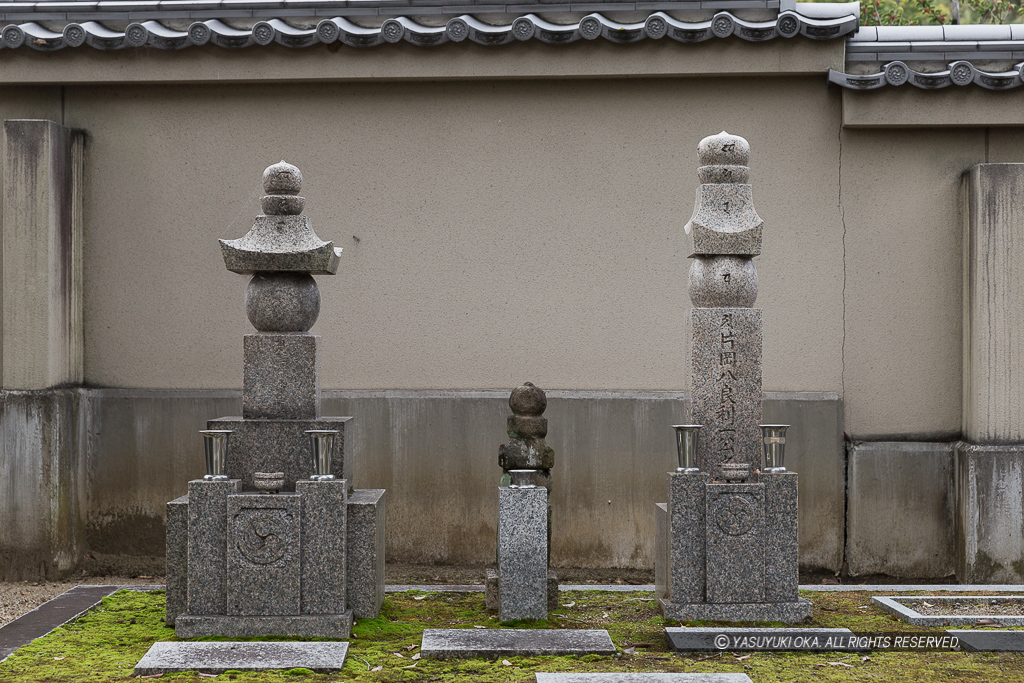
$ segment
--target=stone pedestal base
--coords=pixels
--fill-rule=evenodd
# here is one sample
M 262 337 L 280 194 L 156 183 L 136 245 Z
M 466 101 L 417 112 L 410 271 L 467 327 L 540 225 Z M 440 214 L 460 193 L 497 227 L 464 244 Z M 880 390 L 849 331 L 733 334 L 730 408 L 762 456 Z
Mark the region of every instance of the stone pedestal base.
M 962 583 L 987 583 L 1016 584 L 1024 583 L 1024 535 L 1021 531 L 1024 520 L 1024 444 L 978 445 L 962 442 L 957 444 L 955 456 L 957 542 L 956 577 Z
M 674 603 L 661 597 L 658 603 L 664 618 L 682 621 L 736 621 L 773 622 L 796 623 L 810 618 L 812 614 L 812 603 L 800 597 L 796 602 L 774 603 Z
M 353 618 L 351 609 L 342 614 L 334 615 L 260 617 L 256 616 L 194 616 L 182 615 L 177 618 L 175 626 L 175 635 L 179 638 L 191 638 L 207 636 L 244 637 L 273 636 L 314 637 L 321 638 L 346 638 L 350 637 Z
M 493 611 L 498 611 L 499 607 L 499 589 L 500 575 L 497 569 L 487 569 L 485 581 L 485 609 Z M 549 612 L 555 610 L 559 607 L 559 592 L 558 577 L 554 571 L 548 569 L 547 576 L 547 609 Z

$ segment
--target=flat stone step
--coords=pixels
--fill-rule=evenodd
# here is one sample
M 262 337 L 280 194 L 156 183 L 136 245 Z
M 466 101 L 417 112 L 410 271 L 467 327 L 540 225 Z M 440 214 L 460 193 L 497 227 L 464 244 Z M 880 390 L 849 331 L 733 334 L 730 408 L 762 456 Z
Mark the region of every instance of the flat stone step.
M 982 619 L 990 619 L 1002 626 L 1024 626 L 1024 616 L 999 614 L 980 614 L 966 615 L 948 614 L 924 615 L 914 609 L 914 605 L 929 601 L 936 606 L 961 602 L 983 602 L 993 600 L 1020 603 L 1024 602 L 1024 597 L 999 595 L 974 596 L 970 595 L 940 596 L 935 595 L 911 596 L 896 596 L 872 596 L 871 602 L 903 621 L 913 625 L 930 626 L 939 626 L 950 625 L 954 626 L 971 625 Z
M 959 639 L 959 644 L 962 650 L 980 652 L 1024 652 L 1024 631 L 994 630 L 968 630 L 946 629 L 946 633 Z
M 765 651 L 858 651 L 865 648 L 849 646 L 850 641 L 854 636 L 853 632 L 844 628 L 805 628 L 667 627 L 665 631 L 670 647 L 678 652 Z
M 537 672 L 536 677 L 537 683 L 752 683 L 751 679 L 745 674 L 739 673 L 543 673 Z
M 535 656 L 544 655 L 583 655 L 587 654 L 614 655 L 616 651 L 607 630 L 533 629 L 425 629 L 423 634 L 420 652 L 424 657 L 445 658 L 493 657 L 523 655 Z
M 349 644 L 344 642 L 242 642 L 221 641 L 217 642 L 156 642 L 134 668 L 134 674 L 141 675 L 194 671 L 206 673 L 222 673 L 228 670 L 251 671 L 286 670 L 296 668 L 305 668 L 317 672 L 337 671 L 343 668 Z

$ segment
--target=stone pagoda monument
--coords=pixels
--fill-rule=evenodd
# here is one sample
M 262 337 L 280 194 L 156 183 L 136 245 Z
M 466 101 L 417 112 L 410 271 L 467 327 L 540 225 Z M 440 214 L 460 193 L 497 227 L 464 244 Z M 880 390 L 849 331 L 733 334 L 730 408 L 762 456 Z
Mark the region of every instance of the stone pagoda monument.
M 507 431 L 510 441 L 499 447 L 499 464 L 503 471 L 498 490 L 499 502 L 497 569 L 486 572 L 485 608 L 499 611 L 499 620 L 543 619 L 558 606 L 558 578 L 549 568 L 551 521 L 549 498 L 552 483 L 551 470 L 554 465 L 554 452 L 545 442 L 548 420 L 542 416 L 547 404 L 546 393 L 532 383 L 528 382 L 512 391 L 508 405 L 514 414 L 507 419 Z
M 772 621 L 795 622 L 811 617 L 811 603 L 798 597 L 797 474 L 783 467 L 785 425 L 761 425 L 762 310 L 753 308 L 759 286 L 752 258 L 760 254 L 763 222 L 754 210 L 748 167 L 750 150 L 746 139 L 724 133 L 703 139 L 698 146 L 700 183 L 693 215 L 685 227 L 692 263 L 689 274 L 692 344 L 692 425 L 676 425 L 680 467 L 669 475 L 667 504 L 657 504 L 656 575 L 657 592 L 664 617 L 679 620 Z M 762 451 L 769 459 L 762 467 Z
M 345 425 L 351 418 L 321 416 L 320 363 L 321 338 L 308 332 L 318 318 L 321 296 L 312 275 L 334 275 L 342 250 L 318 238 L 303 211 L 300 170 L 282 161 L 265 169 L 261 214 L 244 238 L 219 242 L 227 269 L 251 277 L 246 296 L 246 311 L 257 333 L 244 335 L 242 416 L 210 420 L 205 431 L 207 476 L 188 483 L 188 494 L 167 504 L 167 620 L 179 637 L 280 635 L 345 638 L 349 635 L 353 617 L 376 617 L 384 597 L 384 490 L 352 490 L 352 460 L 345 452 Z

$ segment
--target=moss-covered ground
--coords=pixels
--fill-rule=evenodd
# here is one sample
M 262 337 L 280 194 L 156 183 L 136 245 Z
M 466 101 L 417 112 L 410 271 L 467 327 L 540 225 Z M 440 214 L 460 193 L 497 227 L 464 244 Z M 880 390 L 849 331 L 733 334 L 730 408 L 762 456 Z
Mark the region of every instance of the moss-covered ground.
M 744 672 L 756 683 L 785 683 L 805 681 L 1017 682 L 1024 681 L 1024 655 L 951 652 L 872 652 L 868 656 L 840 653 L 723 653 L 683 656 L 668 651 L 663 627 L 677 624 L 660 618 L 650 592 L 562 592 L 560 609 L 545 621 L 505 624 L 501 627 L 560 628 L 607 628 L 619 652 L 618 656 L 550 657 L 511 657 L 505 660 L 468 659 L 440 661 L 417 657 L 423 628 L 499 627 L 496 617 L 485 611 L 483 593 L 408 593 L 388 595 L 379 618 L 359 621 L 355 627 L 344 671 L 319 675 L 303 670 L 255 674 L 236 672 L 221 673 L 220 680 L 294 683 L 298 681 L 439 682 L 470 680 L 481 683 L 533 681 L 537 671 L 612 672 Z M 132 675 L 133 667 L 155 641 L 175 640 L 174 631 L 163 624 L 164 593 L 118 592 L 81 618 L 22 648 L 0 665 L 0 680 L 4 683 L 99 681 L 123 681 Z M 870 595 L 862 592 L 802 593 L 814 603 L 813 626 L 846 627 L 858 632 L 882 631 L 917 632 L 926 630 L 901 623 L 870 604 Z M 209 680 L 195 672 L 163 675 L 176 683 Z

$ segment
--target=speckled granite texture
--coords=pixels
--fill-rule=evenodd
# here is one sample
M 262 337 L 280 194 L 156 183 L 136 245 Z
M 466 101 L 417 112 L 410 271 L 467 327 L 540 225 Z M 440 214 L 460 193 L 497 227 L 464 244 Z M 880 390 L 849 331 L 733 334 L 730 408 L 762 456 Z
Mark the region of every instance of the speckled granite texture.
M 338 479 L 331 481 L 297 481 L 296 491 L 302 498 L 302 586 L 301 613 L 306 614 L 340 614 L 346 610 L 345 583 L 347 524 L 347 481 Z
M 321 418 L 320 366 L 321 339 L 319 335 L 296 333 L 245 334 L 243 344 L 243 392 L 242 405 L 244 418 L 290 419 L 309 420 Z
M 188 571 L 187 610 L 190 615 L 226 614 L 227 530 L 227 496 L 239 490 L 239 480 L 235 479 L 226 482 L 212 482 L 201 480 L 190 481 L 188 485 Z
M 707 601 L 711 603 L 757 603 L 765 600 L 765 550 L 766 540 L 764 530 L 764 488 L 762 484 L 711 484 L 705 487 L 706 498 L 707 558 Z
M 534 629 L 426 629 L 423 633 L 421 652 L 424 657 L 442 658 L 479 657 L 496 657 L 508 655 L 540 656 L 547 655 L 591 654 L 616 655 L 616 650 L 606 630 Z
M 719 621 L 777 621 L 785 623 L 796 623 L 811 618 L 812 606 L 810 602 L 801 598 L 797 602 L 785 603 L 722 603 L 718 604 L 706 603 L 696 603 L 690 604 L 669 602 L 663 599 L 659 600 L 662 612 L 666 619 L 682 621 L 712 620 Z
M 347 604 L 356 618 L 373 618 L 377 616 L 384 599 L 385 563 L 385 489 L 357 489 L 349 495 L 347 507 L 347 549 L 346 594 Z
M 694 213 L 683 229 L 688 241 L 686 247 L 689 255 L 734 255 L 755 256 L 761 253 L 763 222 L 754 209 L 752 197 L 752 186 L 748 184 L 701 184 L 696 192 Z
M 728 308 L 695 308 L 691 310 L 693 423 L 703 425 L 698 450 L 698 467 L 716 479 L 721 478 L 720 465 L 724 462 L 749 463 L 751 472 L 761 467 L 761 434 L 758 426 L 762 421 L 761 357 L 762 353 L 762 311 L 758 309 Z
M 166 503 L 166 562 L 165 569 L 166 599 L 165 624 L 173 627 L 177 616 L 185 612 L 187 608 L 188 532 L 188 497 L 187 495 Z
M 547 615 L 547 522 L 548 494 L 545 488 L 519 488 L 499 487 L 498 561 L 499 583 L 499 618 L 502 622 L 517 619 L 544 619 Z
M 240 478 L 245 491 L 253 488 L 253 473 L 284 471 L 285 475 L 284 491 L 293 491 L 296 480 L 307 479 L 313 470 L 310 451 L 310 437 L 303 432 L 307 430 L 336 430 L 340 432 L 335 439 L 331 473 L 337 478 L 347 480 L 352 483 L 351 464 L 345 454 L 345 424 L 351 417 L 325 417 L 315 420 L 284 420 L 244 419 L 240 417 L 225 417 L 208 421 L 208 429 L 226 429 L 233 430 L 224 469 L 230 476 Z
M 699 602 L 705 599 L 706 566 L 705 491 L 709 476 L 706 472 L 688 473 L 673 473 L 669 474 L 668 506 L 669 522 L 669 570 L 666 577 L 669 583 L 669 593 L 676 602 Z
M 294 493 L 268 494 L 246 492 L 228 497 L 228 543 L 227 614 L 233 616 L 300 615 L 301 556 L 300 551 L 302 508 L 302 498 Z
M 341 250 L 334 247 L 332 242 L 325 242 L 319 239 L 313 230 L 310 219 L 303 215 L 258 215 L 251 230 L 243 238 L 232 240 L 220 240 L 223 259 L 228 270 L 242 274 L 251 274 L 262 271 L 299 271 L 314 274 L 334 275 L 337 271 Z
M 761 471 L 757 480 L 763 484 L 765 493 L 765 600 L 771 602 L 795 602 L 798 597 L 798 576 L 799 572 L 798 541 L 798 474 L 794 472 L 770 473 Z
M 536 683 L 751 683 L 751 679 L 746 674 L 736 673 L 636 673 L 632 672 L 610 673 L 547 673 L 537 672 L 536 677 Z
M 260 332 L 307 332 L 315 323 L 320 312 L 321 299 L 318 287 L 313 277 L 307 273 L 295 272 L 260 272 L 253 275 L 246 291 L 246 313 L 251 324 Z
M 178 672 L 222 673 L 229 670 L 246 671 L 265 671 L 303 668 L 318 672 L 336 671 L 343 668 L 349 645 L 344 642 L 156 642 L 134 668 L 135 675 L 142 676 Z
M 217 635 L 229 637 L 251 637 L 277 635 L 285 636 L 327 638 L 347 638 L 351 635 L 352 613 L 350 611 L 339 615 L 265 616 L 228 616 L 214 615 L 202 616 L 182 615 L 177 620 L 175 631 L 177 637 L 183 639 Z
M 755 303 L 758 290 L 757 272 L 752 259 L 738 256 L 708 256 L 693 258 L 689 272 L 689 293 L 691 301 L 695 307 L 732 307 L 749 308 Z

